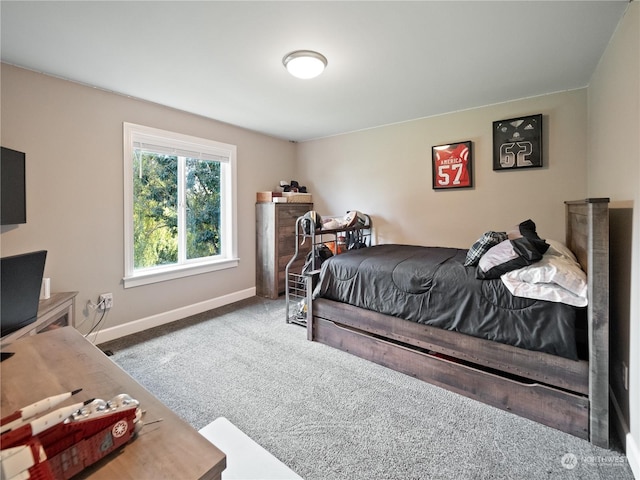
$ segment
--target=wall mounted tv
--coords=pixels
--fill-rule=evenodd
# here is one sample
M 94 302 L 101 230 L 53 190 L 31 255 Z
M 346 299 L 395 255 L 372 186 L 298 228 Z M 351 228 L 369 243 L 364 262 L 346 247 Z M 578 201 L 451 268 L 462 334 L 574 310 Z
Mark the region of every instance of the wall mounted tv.
M 25 153 L 3 147 L 1 147 L 0 156 L 0 225 L 10 225 L 26 223 L 26 193 L 25 170 Z

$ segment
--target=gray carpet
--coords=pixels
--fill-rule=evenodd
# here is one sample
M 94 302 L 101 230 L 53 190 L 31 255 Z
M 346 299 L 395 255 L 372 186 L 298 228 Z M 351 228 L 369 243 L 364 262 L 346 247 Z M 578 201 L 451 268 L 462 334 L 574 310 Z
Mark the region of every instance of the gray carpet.
M 331 348 L 307 341 L 304 328 L 285 323 L 284 300 L 269 300 L 257 297 L 103 345 L 114 352 L 113 360 L 198 430 L 220 416 L 226 417 L 248 435 L 307 480 L 478 479 L 634 479 L 626 459 L 619 451 L 601 449 L 575 437 L 466 398 Z

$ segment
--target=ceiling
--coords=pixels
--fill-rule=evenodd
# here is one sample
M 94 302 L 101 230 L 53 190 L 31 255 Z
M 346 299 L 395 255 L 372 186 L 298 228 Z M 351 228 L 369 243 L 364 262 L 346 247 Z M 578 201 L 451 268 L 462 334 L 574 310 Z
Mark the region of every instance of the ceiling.
M 586 1 L 352 1 L 283 2 L 213 1 L 108 1 L 38 2 L 0 1 L 2 61 L 29 69 L 183 110 L 288 140 L 302 141 L 517 99 L 587 86 L 594 70 L 628 4 L 628 0 Z M 286 53 L 300 49 L 316 50 L 328 58 L 328 67 L 320 77 L 302 81 L 289 75 L 281 62 Z

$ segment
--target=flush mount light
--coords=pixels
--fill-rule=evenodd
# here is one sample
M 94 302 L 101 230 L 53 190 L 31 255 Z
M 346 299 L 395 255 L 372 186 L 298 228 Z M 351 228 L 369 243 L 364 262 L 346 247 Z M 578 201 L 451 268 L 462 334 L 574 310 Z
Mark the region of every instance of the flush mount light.
M 306 50 L 298 50 L 285 55 L 282 62 L 290 74 L 298 78 L 305 79 L 313 78 L 321 74 L 328 63 L 326 57 L 317 52 Z

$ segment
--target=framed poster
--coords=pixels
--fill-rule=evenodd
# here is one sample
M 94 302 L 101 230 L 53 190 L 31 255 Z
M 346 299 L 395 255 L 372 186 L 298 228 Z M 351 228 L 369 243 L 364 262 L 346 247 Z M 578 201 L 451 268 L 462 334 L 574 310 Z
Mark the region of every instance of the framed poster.
M 497 121 L 493 122 L 493 170 L 499 171 L 523 168 L 543 167 L 542 150 L 542 114 Z
M 450 144 L 432 147 L 432 167 L 433 189 L 467 188 L 473 187 L 472 162 L 471 141 Z

